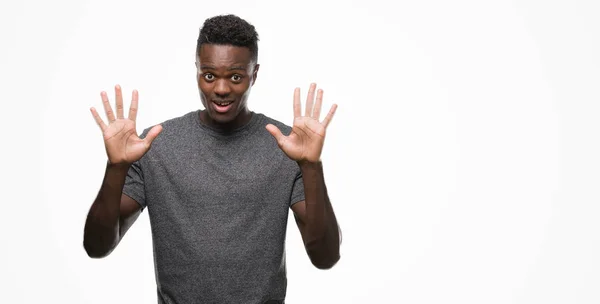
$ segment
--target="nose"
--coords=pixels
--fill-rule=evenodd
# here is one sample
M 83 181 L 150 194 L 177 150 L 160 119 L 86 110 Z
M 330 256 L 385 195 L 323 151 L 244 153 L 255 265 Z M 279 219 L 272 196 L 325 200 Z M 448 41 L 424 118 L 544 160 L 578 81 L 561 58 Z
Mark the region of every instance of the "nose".
M 214 86 L 214 93 L 219 96 L 222 97 L 226 97 L 231 91 L 229 85 L 225 79 L 217 79 Z

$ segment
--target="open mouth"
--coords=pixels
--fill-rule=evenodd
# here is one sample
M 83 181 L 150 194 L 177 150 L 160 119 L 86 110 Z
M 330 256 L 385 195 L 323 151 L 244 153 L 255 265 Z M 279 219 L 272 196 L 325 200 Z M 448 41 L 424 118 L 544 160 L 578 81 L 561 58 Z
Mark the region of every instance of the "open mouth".
M 229 105 L 235 101 L 230 100 L 228 101 L 217 101 L 213 100 L 213 104 L 214 103 L 219 106 L 224 107 Z
M 234 103 L 234 100 L 228 100 L 224 101 L 218 100 L 213 100 L 212 102 L 214 106 L 215 111 L 218 113 L 224 113 L 228 112 L 231 108 L 233 103 Z

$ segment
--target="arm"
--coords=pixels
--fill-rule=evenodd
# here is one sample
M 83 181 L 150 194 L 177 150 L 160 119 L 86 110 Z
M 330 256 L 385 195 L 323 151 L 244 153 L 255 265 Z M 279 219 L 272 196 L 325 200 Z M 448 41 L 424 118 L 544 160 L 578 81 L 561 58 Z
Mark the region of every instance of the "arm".
M 293 205 L 292 208 L 296 222 L 300 231 L 308 255 L 313 265 L 320 269 L 328 269 L 333 267 L 337 263 L 340 258 L 340 251 L 341 240 L 339 227 L 331 204 L 328 196 L 324 178 L 322 163 L 318 162 L 316 163 L 301 163 L 300 166 L 303 177 L 305 196 L 305 201 L 299 202 Z
M 316 95 L 316 102 L 314 101 L 316 86 L 313 82 L 310 87 L 307 98 L 305 115 L 301 116 L 300 89 L 296 88 L 294 95 L 294 122 L 291 132 L 288 136 L 284 136 L 276 126 L 270 124 L 265 127 L 276 140 L 278 145 L 289 158 L 296 161 L 300 168 L 304 184 L 305 201 L 296 203 L 292 207 L 296 221 L 302 236 L 307 253 L 314 266 L 320 269 L 328 269 L 334 266 L 340 258 L 339 250 L 341 238 L 336 218 L 327 193 L 320 156 L 322 151 L 327 127 L 336 111 L 337 105 L 333 105 L 324 119 L 319 121 L 323 95 L 323 91 L 319 89 Z
M 116 118 L 113 112 L 105 92 L 100 93 L 108 121 L 108 126 L 100 117 L 95 109 L 91 108 L 92 114 L 103 134 L 108 160 L 104 178 L 99 192 L 89 211 L 85 224 L 83 245 L 88 255 L 94 258 L 103 258 L 111 253 L 137 218 L 141 212 L 141 207 L 136 201 L 122 193 L 126 178 L 131 165 L 140 159 L 150 148 L 152 142 L 162 130 L 162 126 L 158 125 L 149 130 L 145 138 L 141 139 L 137 134 L 135 121 L 138 107 L 138 91 L 133 91 L 129 115 L 127 119 L 123 117 L 123 100 L 120 86 L 116 85 L 115 89 L 116 105 Z
M 101 258 L 110 254 L 118 244 L 127 231 L 136 220 L 141 212 L 141 206 L 134 200 L 122 193 L 125 180 L 129 166 L 115 166 L 107 163 L 104 179 L 99 192 L 89 211 L 86 221 L 84 231 L 84 247 L 88 255 L 93 258 Z

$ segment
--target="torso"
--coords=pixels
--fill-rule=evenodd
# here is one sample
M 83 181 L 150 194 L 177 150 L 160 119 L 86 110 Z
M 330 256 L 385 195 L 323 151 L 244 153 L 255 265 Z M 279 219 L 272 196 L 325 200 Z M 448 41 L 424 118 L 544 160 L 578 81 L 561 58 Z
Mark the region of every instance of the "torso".
M 140 162 L 143 172 L 146 203 L 151 221 L 159 297 L 166 303 L 208 303 L 213 300 L 217 303 L 262 303 L 271 299 L 284 299 L 286 286 L 284 242 L 290 205 L 304 193 L 300 183 L 294 186 L 299 173 L 298 165 L 285 156 L 264 126 L 268 123 L 276 124 L 286 135 L 290 128 L 261 114 L 254 114 L 250 122 L 233 134 L 223 135 L 201 123 L 197 111 L 163 123 L 163 131 L 154 142 L 151 149 Z

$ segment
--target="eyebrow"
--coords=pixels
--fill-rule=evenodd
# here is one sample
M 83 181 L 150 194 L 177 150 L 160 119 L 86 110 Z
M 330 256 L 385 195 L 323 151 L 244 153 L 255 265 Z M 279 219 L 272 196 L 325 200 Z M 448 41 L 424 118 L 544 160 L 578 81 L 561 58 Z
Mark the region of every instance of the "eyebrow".
M 236 70 L 246 71 L 246 68 L 242 66 L 233 66 L 226 69 L 229 71 Z M 217 69 L 213 66 L 209 65 L 201 65 L 200 68 L 202 69 L 211 70 L 215 70 Z

